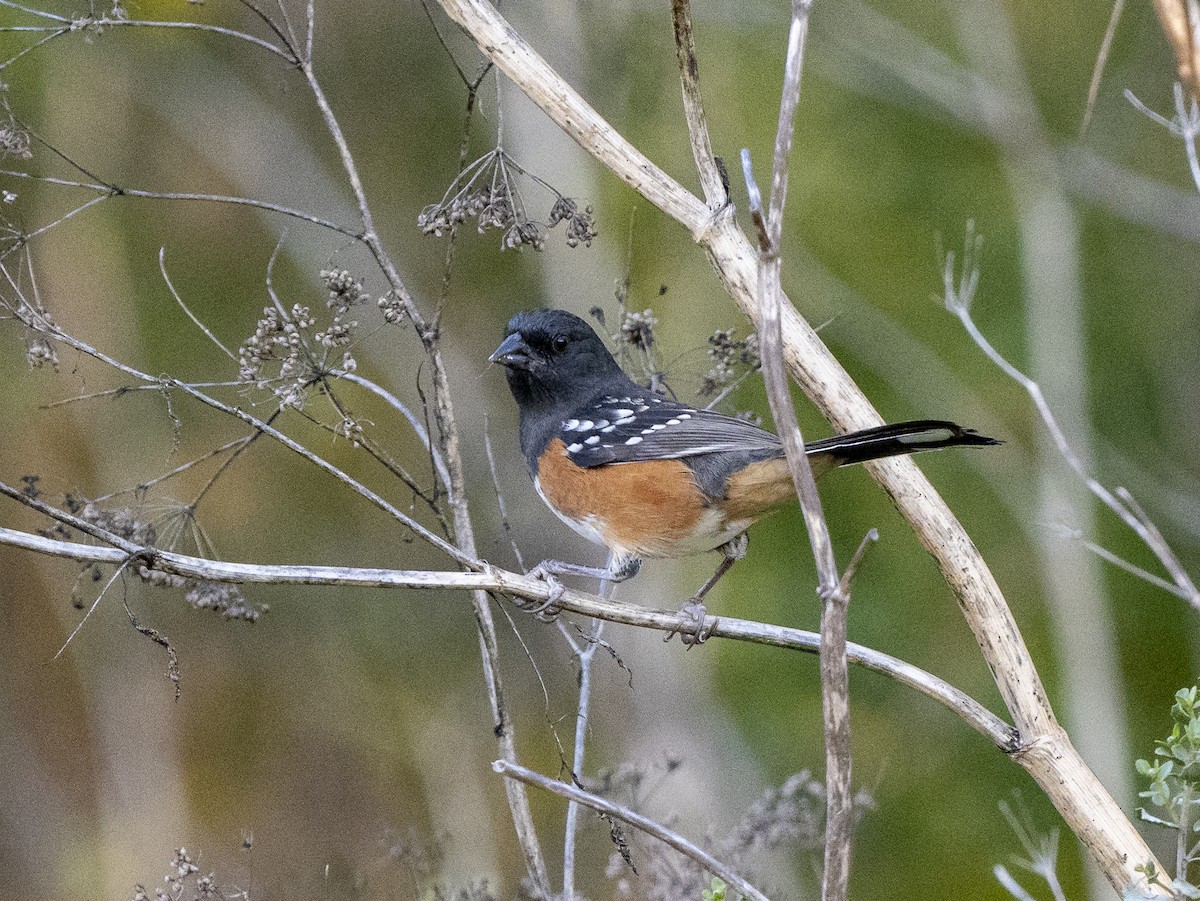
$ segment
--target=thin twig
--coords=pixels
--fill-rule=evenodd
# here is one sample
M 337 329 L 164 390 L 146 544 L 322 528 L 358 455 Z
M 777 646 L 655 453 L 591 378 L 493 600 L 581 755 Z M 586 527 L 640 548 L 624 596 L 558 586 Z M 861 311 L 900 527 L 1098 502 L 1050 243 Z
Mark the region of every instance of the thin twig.
M 127 566 L 136 558 L 127 556 L 124 561 L 120 564 L 99 593 L 83 617 L 74 628 L 63 644 L 51 659 L 57 660 L 63 653 L 90 618 L 109 589 L 118 578 L 122 577 Z
M 1124 91 L 1126 99 L 1147 117 L 1164 127 L 1183 141 L 1191 175 L 1195 186 L 1200 192 L 1200 155 L 1197 150 L 1197 140 L 1200 135 L 1200 110 L 1195 99 L 1190 98 L 1180 83 L 1176 82 L 1173 87 L 1176 115 L 1169 119 L 1151 109 L 1145 104 L 1129 89 Z
M 2 71 L 15 62 L 27 54 L 35 50 L 43 45 L 68 32 L 71 29 L 65 28 L 52 29 L 34 43 L 24 48 L 8 59 L 0 63 L 0 71 Z
M 10 0 L 0 0 L 0 5 L 66 25 L 65 29 L 55 28 L 60 33 L 83 31 L 96 33 L 104 29 L 119 27 L 179 29 L 212 33 L 246 42 L 275 54 L 294 65 L 298 62 L 293 55 L 261 38 L 226 27 L 196 22 L 142 20 L 100 16 L 91 16 L 74 20 L 27 7 Z
M 160 272 L 166 285 L 173 297 L 185 314 L 227 357 L 236 362 L 237 358 L 211 331 L 206 325 L 197 318 L 182 299 L 169 276 L 165 264 L 165 247 L 160 247 L 158 258 Z
M 120 397 L 128 394 L 151 391 L 156 392 L 162 390 L 159 385 L 139 384 L 141 385 L 123 385 L 116 388 L 109 389 L 77 395 L 55 401 L 39 404 L 38 410 L 49 410 L 97 399 L 112 397 Z M 200 382 L 190 382 L 192 386 L 198 388 L 231 387 L 245 387 L 245 382 L 234 380 L 232 381 Z
M 449 488 L 449 475 L 445 463 L 437 449 L 431 442 L 428 431 L 415 414 L 392 393 L 373 381 L 356 373 L 334 369 L 329 372 L 330 376 L 355 384 L 374 394 L 403 416 L 410 425 L 419 440 L 433 459 L 437 477 L 444 487 Z
M 1019 384 L 1028 394 L 1059 454 L 1088 490 L 1118 516 L 1146 545 L 1157 558 L 1171 577 L 1180 594 L 1195 610 L 1200 611 L 1200 591 L 1160 532 L 1128 491 L 1122 488 L 1111 491 L 1088 473 L 1067 439 L 1038 383 L 1009 362 L 990 342 L 975 322 L 971 313 L 971 306 L 978 281 L 978 271 L 972 254 L 973 242 L 969 238 L 960 267 L 953 253 L 947 253 L 943 274 L 944 299 L 947 309 L 958 317 L 967 333 L 988 358 L 1004 373 Z
M 110 198 L 109 193 L 101 196 L 94 197 L 72 209 L 51 222 L 30 232 L 24 233 L 5 250 L 0 255 L 0 259 L 20 250 L 33 239 L 55 228 L 73 217 Z M 8 174 L 1 171 L 0 174 Z
M 161 192 L 78 181 L 34 174 L 18 170 L 0 169 L 0 175 L 35 180 L 44 183 L 89 190 L 101 193 L 101 197 L 92 199 L 89 204 L 111 197 L 132 197 L 152 200 L 205 202 L 243 206 L 260 209 L 303 221 L 360 241 L 362 236 L 353 230 L 318 216 L 279 204 L 242 197 L 191 192 Z M 37 233 L 47 230 L 43 227 Z
M 587 735 L 590 728 L 590 713 L 592 678 L 592 664 L 603 630 L 603 620 L 594 619 L 582 647 L 577 650 L 576 657 L 578 668 L 578 692 L 571 773 L 573 782 L 578 784 L 584 774 Z M 568 804 L 564 827 L 563 868 L 563 901 L 575 901 L 575 862 L 579 807 L 575 800 Z M 600 594 L 604 596 L 606 588 L 602 584 Z
M 601 644 L 604 620 L 593 619 L 581 647 L 564 633 L 569 645 L 575 653 L 578 667 L 578 693 L 571 772 L 572 782 L 578 785 L 584 773 L 587 737 L 590 727 L 590 714 L 592 679 L 592 665 L 597 647 Z M 563 901 L 574 901 L 575 885 L 574 877 L 579 808 L 578 804 L 572 800 L 568 805 L 564 828 L 563 873 Z M 604 578 L 600 583 L 598 592 L 600 597 L 610 597 L 615 584 Z M 605 570 L 609 572 L 614 564 L 615 556 L 610 551 Z
M 238 438 L 217 447 L 198 457 L 178 466 L 166 473 L 138 484 L 137 486 L 109 493 L 92 499 L 93 503 L 98 504 L 115 497 L 130 493 L 144 494 L 151 488 L 180 474 L 212 458 L 252 441 L 255 435 L 251 435 Z
M 501 486 L 490 436 L 489 421 L 485 413 L 483 424 L 483 435 L 485 452 L 494 489 L 502 528 L 509 542 L 518 566 L 523 571 L 528 571 L 524 561 L 523 555 L 517 542 L 508 516 L 507 507 Z
M 509 779 L 517 779 L 591 808 L 605 815 L 619 819 L 655 838 L 688 857 L 727 883 L 734 892 L 751 901 L 769 901 L 765 895 L 739 875 L 702 849 L 677 833 L 627 808 L 585 791 L 573 785 L 546 777 L 524 767 L 501 760 L 493 762 L 494 771 Z
M 1080 129 L 1080 137 L 1086 134 L 1093 115 L 1104 70 L 1109 57 L 1117 26 L 1126 0 L 1114 0 L 1113 6 L 1103 39 L 1099 50 L 1089 86 L 1085 110 Z

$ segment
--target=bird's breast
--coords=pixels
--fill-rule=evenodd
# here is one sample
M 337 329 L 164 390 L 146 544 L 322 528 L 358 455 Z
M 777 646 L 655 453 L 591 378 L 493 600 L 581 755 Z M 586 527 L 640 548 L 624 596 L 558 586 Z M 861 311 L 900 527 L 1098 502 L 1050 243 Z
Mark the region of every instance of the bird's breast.
M 712 550 L 731 540 L 751 525 L 756 516 L 729 516 L 721 504 L 714 504 L 697 486 L 691 469 L 678 459 L 609 464 L 588 468 L 579 467 L 569 459 L 564 442 L 556 437 L 539 458 L 534 481 L 537 492 L 556 515 L 581 536 L 610 548 L 619 554 L 653 558 L 680 557 Z

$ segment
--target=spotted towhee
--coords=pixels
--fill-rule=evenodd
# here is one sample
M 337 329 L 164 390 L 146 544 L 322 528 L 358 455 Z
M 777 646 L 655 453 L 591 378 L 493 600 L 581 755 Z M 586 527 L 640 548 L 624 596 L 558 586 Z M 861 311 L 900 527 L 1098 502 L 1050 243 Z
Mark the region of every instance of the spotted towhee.
M 716 574 L 692 599 L 696 603 L 745 550 L 745 530 L 766 513 L 796 496 L 779 437 L 743 420 L 684 404 L 650 391 L 627 376 L 594 330 L 579 317 L 561 310 L 538 310 L 516 314 L 507 325 L 506 337 L 489 359 L 503 365 L 520 414 L 520 440 L 537 492 L 557 516 L 585 538 L 608 547 L 613 556 L 608 571 L 546 561 L 539 574 L 580 574 L 620 581 L 636 574 L 643 558 L 674 558 L 720 549 L 726 556 Z M 873 428 L 807 443 L 806 451 L 816 477 L 838 467 L 884 457 L 963 445 L 993 445 L 1001 443 L 948 421 L 919 420 Z

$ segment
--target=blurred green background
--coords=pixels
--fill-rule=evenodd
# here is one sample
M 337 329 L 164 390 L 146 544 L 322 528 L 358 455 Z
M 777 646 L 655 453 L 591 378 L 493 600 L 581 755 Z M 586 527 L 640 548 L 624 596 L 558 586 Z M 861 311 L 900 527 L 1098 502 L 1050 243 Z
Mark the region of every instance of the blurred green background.
M 976 318 L 998 349 L 1041 381 L 1076 449 L 1105 484 L 1129 486 L 1194 574 L 1200 550 L 1199 202 L 1180 143 L 1123 99 L 1125 89 L 1168 114 L 1175 65 L 1148 3 L 1130 4 L 1122 16 L 1090 129 L 1079 136 L 1089 79 L 1110 10 L 1103 3 L 817 2 L 797 127 L 783 275 L 787 291 L 888 419 L 950 417 L 1007 440 L 998 451 L 927 456 L 921 462 L 995 569 L 1065 726 L 1125 809 L 1137 805 L 1132 762 L 1166 731 L 1172 693 L 1195 680 L 1197 615 L 1178 600 L 1091 557 L 1062 525 L 1152 569 L 1148 552 L 1083 490 L 1051 448 L 1022 391 L 988 363 L 940 303 L 940 247 L 961 247 L 967 219 L 985 236 Z M 0 883 L 8 898 L 122 898 L 160 882 L 175 847 L 199 851 L 201 869 L 260 898 L 417 898 L 427 884 L 391 852 L 400 841 L 442 845 L 437 878 L 453 888 L 484 877 L 505 897 L 523 872 L 498 777 L 472 613 L 462 594 L 255 587 L 248 596 L 272 610 L 252 627 L 188 608 L 177 593 L 116 585 L 66 651 L 53 657 L 83 614 L 70 603 L 78 567 L 0 546 Z M 491 148 L 502 117 L 506 150 L 529 171 L 593 208 L 600 235 L 590 249 L 566 249 L 559 227 L 542 253 L 499 251 L 499 236 L 463 229 L 442 320 L 482 554 L 512 567 L 482 444 L 486 421 L 523 558 L 602 561 L 543 510 L 525 476 L 504 379 L 484 362 L 513 311 L 540 305 L 615 311 L 614 290 L 628 276 L 630 309 L 654 308 L 661 358 L 680 397 L 695 398 L 708 334 L 744 323 L 687 235 L 583 154 L 510 85 L 485 81 L 473 124 L 471 158 Z M 99 180 L 142 189 L 248 195 L 354 224 L 354 203 L 302 76 L 265 51 L 211 34 L 119 27 L 59 37 L 3 69 L 12 113 Z M 180 313 L 157 269 L 160 246 L 180 296 L 229 347 L 249 336 L 266 303 L 266 264 L 279 243 L 275 282 L 283 301 L 325 309 L 320 269 L 345 266 L 380 294 L 384 283 L 347 239 L 239 206 L 110 198 L 34 239 L 29 248 L 43 302 L 68 332 L 145 371 L 198 381 L 234 379 L 237 369 Z M 629 671 L 599 654 L 587 770 L 681 758 L 643 808 L 692 837 L 725 834 L 764 788 L 823 762 L 816 658 L 717 641 L 690 653 L 653 635 L 609 625 L 604 635 Z M 851 673 L 856 782 L 875 796 L 854 847 L 853 897 L 1007 898 L 991 871 L 1020 849 L 996 806 L 1015 792 L 1041 832 L 1060 824 L 1025 773 L 931 700 L 871 673 Z M 447 245 L 415 228 L 418 211 L 440 198 L 457 171 L 466 91 L 420 4 L 317 2 L 316 69 L 356 156 L 381 234 L 423 310 L 437 306 Z M 58 372 L 27 367 L 20 328 L 0 321 L 0 480 L 37 473 L 49 498 L 126 490 L 243 433 L 230 421 L 174 396 L 179 444 L 163 398 L 151 391 L 43 409 L 42 405 L 125 383 L 88 359 L 62 351 Z M 237 561 L 444 568 L 437 556 L 303 461 L 260 441 L 222 479 L 197 513 L 218 554 Z M 697 188 L 682 115 L 668 3 L 505 3 L 510 20 L 620 131 L 684 184 Z M 886 498 L 862 471 L 842 472 L 822 486 L 840 561 L 873 525 L 883 536 L 855 584 L 849 637 L 933 671 L 1001 712 L 998 695 L 948 589 Z M 695 4 L 701 75 L 715 150 L 732 164 L 748 146 L 765 181 L 776 121 L 788 4 L 715 0 Z M 553 775 L 560 771 L 553 731 L 572 733 L 576 671 L 559 633 L 505 607 L 499 619 L 507 690 L 525 763 Z M 791 509 L 755 527 L 750 554 L 710 597 L 716 613 L 815 629 L 819 613 L 801 517 Z M 362 370 L 414 404 L 429 375 L 411 331 L 383 328 L 368 310 L 355 351 Z M 8 220 L 30 232 L 89 199 L 86 192 L 3 176 Z M 623 597 L 671 609 L 709 574 L 714 559 L 649 564 Z M 401 504 L 411 496 L 349 445 L 290 414 L 286 429 Z M 216 0 L 131 4 L 129 16 L 217 23 L 271 36 L 245 8 Z M 429 468 L 406 426 L 385 408 L 346 391 L 371 436 L 424 479 Z M 613 897 L 607 829 L 584 816 L 577 886 L 589 898 Z M 785 850 L 762 858 L 753 878 L 784 897 L 813 897 L 812 858 Z M 1058 869 L 1071 898 L 1108 897 L 1066 835 Z M 179 650 L 183 694 L 176 704 L 162 649 L 131 630 L 121 599 Z M 3 165 L 43 175 L 80 177 L 44 145 Z M 563 805 L 532 796 L 551 861 L 559 859 Z M 192 498 L 212 468 L 152 492 L 146 505 Z M 450 51 L 469 74 L 479 65 L 471 45 L 436 12 Z M 751 379 L 726 407 L 768 415 L 760 381 Z M 0 525 L 33 529 L 46 523 L 5 502 Z M 222 396 L 268 414 L 270 398 L 228 388 Z M 0 34 L 6 60 L 39 35 Z M 531 215 L 544 216 L 553 198 L 525 185 Z M 0 26 L 45 23 L 5 7 Z M 829 431 L 802 403 L 806 436 Z M 330 421 L 329 402 L 314 394 L 307 411 Z M 1161 855 L 1172 837 L 1147 834 Z M 71 18 L 82 3 L 49 7 Z

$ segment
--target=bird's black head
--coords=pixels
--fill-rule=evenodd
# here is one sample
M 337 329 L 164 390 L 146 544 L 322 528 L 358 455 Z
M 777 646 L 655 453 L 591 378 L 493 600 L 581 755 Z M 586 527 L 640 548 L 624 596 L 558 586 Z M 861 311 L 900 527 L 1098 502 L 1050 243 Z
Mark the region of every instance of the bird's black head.
M 593 399 L 597 394 L 621 389 L 630 383 L 598 335 L 584 320 L 563 310 L 544 309 L 519 313 L 508 322 L 505 339 L 489 359 L 505 366 L 509 386 L 522 412 L 567 410 Z

